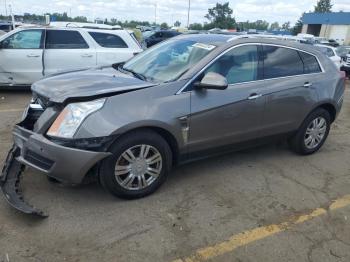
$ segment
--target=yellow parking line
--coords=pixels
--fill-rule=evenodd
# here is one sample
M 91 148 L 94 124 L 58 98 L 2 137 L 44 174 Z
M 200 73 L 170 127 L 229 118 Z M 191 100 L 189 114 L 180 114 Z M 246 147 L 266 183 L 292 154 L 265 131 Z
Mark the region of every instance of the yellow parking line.
M 223 242 L 210 246 L 198 249 L 194 254 L 188 257 L 174 260 L 173 262 L 194 262 L 205 261 L 232 251 L 240 247 L 248 244 L 271 236 L 289 229 L 293 226 L 299 224 L 306 222 L 315 218 L 323 215 L 327 213 L 327 209 L 321 208 L 317 208 L 309 213 L 295 217 L 286 222 L 283 222 L 279 224 L 274 224 L 249 230 L 232 236 L 227 240 Z M 338 209 L 350 206 L 350 195 L 347 195 L 332 202 L 328 209 L 329 211 Z
M 23 109 L 5 109 L 1 110 L 0 108 L 0 113 L 15 112 L 22 112 L 25 110 Z

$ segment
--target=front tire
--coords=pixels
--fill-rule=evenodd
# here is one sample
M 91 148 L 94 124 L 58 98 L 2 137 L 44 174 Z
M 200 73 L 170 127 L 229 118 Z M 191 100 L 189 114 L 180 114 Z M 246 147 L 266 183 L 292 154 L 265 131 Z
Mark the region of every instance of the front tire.
M 328 136 L 330 128 L 331 123 L 331 119 L 330 115 L 328 111 L 322 108 L 318 108 L 311 113 L 309 115 L 304 121 L 295 135 L 290 139 L 289 143 L 292 150 L 297 153 L 303 155 L 307 155 L 312 154 L 318 151 L 322 147 Z
M 150 194 L 157 190 L 161 184 L 165 181 L 167 176 L 170 171 L 172 163 L 172 154 L 168 143 L 158 134 L 152 130 L 145 129 L 141 130 L 133 131 L 122 136 L 111 146 L 110 151 L 113 155 L 102 162 L 99 171 L 99 178 L 102 185 L 105 189 L 114 195 L 123 198 L 129 199 L 140 198 Z

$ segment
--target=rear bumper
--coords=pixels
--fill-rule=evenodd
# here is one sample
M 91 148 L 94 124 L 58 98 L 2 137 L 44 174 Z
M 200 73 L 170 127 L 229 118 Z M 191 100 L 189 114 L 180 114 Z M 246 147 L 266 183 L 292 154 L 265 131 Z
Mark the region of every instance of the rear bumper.
M 16 125 L 13 131 L 14 141 L 15 145 L 20 148 L 20 154 L 16 159 L 21 163 L 58 180 L 66 183 L 77 184 L 81 183 L 85 175 L 96 163 L 110 155 L 110 153 L 102 152 L 96 152 L 62 146 L 52 142 L 42 135 L 33 132 L 20 126 Z

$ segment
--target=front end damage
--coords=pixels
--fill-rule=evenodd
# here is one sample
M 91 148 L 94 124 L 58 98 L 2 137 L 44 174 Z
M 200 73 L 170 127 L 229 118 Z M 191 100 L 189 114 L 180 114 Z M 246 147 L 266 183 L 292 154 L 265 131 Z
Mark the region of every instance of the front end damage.
M 109 156 L 110 153 L 105 152 L 110 139 L 102 138 L 94 138 L 91 143 L 88 139 L 81 141 L 58 141 L 46 136 L 46 132 L 62 108 L 53 106 L 47 107 L 43 104 L 36 101 L 29 105 L 25 111 L 21 122 L 16 125 L 13 130 L 14 144 L 8 154 L 0 176 L 0 186 L 8 203 L 21 212 L 41 217 L 47 217 L 47 214 L 24 201 L 20 187 L 20 182 L 22 174 L 27 165 L 37 171 L 66 184 L 80 184 L 89 170 L 93 168 L 99 161 Z
M 24 201 L 20 187 L 20 180 L 23 172 L 25 168 L 25 166 L 19 162 L 16 158 L 20 153 L 20 148 L 15 145 L 13 145 L 9 152 L 4 165 L 2 171 L 0 178 L 0 183 L 1 189 L 8 203 L 15 208 L 23 213 L 38 216 L 44 218 L 48 215 Z

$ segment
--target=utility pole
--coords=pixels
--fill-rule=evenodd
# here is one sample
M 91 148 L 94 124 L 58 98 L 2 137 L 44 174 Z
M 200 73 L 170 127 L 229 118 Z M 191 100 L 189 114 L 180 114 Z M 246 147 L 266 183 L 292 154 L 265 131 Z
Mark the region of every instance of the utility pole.
M 191 0 L 189 0 L 188 5 L 188 15 L 187 24 L 187 28 L 189 28 L 190 18 L 190 12 L 191 4 Z
M 6 17 L 8 15 L 7 12 L 7 2 L 8 1 L 4 0 L 5 2 L 5 9 Z
M 12 20 L 13 30 L 16 28 L 15 25 L 15 20 L 14 16 L 12 12 L 12 8 L 11 4 L 9 5 L 10 15 Z
M 155 26 L 157 23 L 157 1 L 155 4 Z

